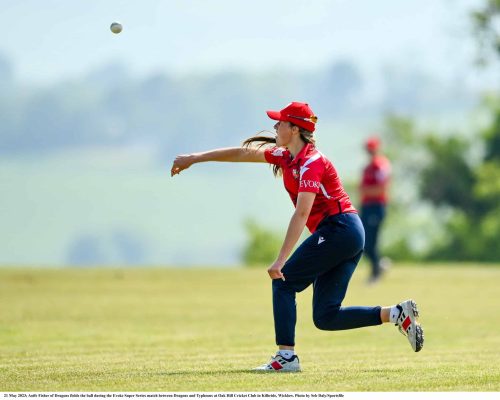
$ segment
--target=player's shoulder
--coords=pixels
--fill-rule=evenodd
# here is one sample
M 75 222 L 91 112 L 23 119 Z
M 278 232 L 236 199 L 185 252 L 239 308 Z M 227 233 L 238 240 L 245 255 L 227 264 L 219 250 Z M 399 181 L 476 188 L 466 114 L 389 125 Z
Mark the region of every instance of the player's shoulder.
M 319 169 L 323 169 L 331 164 L 327 157 L 317 149 L 314 147 L 309 150 L 304 156 L 300 163 L 302 166 L 306 166 L 310 168 Z
M 274 146 L 276 147 L 272 147 L 266 150 L 267 151 L 273 156 L 276 157 L 284 157 L 288 155 L 289 153 L 289 152 L 286 148 L 280 147 Z
M 388 158 L 386 156 L 382 155 L 377 155 L 374 159 L 373 161 L 373 165 L 376 167 L 381 168 L 390 168 L 390 162 Z

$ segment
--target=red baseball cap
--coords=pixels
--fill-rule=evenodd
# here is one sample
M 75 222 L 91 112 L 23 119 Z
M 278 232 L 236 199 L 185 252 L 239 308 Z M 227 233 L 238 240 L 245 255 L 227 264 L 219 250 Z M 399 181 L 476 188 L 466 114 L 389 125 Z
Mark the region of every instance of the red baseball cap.
M 366 149 L 370 151 L 374 151 L 379 149 L 381 143 L 379 138 L 376 136 L 372 136 L 367 139 L 365 143 Z
M 266 111 L 268 116 L 273 120 L 290 122 L 311 132 L 314 132 L 316 123 L 318 119 L 314 114 L 314 113 L 307 103 L 296 102 L 292 102 L 280 111 Z

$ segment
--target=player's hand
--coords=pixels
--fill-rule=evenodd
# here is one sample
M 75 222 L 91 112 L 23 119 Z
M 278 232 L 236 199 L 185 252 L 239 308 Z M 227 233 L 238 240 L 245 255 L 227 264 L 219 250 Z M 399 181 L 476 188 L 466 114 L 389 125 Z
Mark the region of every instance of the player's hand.
M 171 171 L 171 175 L 172 177 L 177 174 L 186 169 L 196 162 L 196 156 L 193 154 L 189 154 L 185 155 L 178 155 L 175 159 L 172 166 Z
M 281 271 L 284 265 L 283 261 L 276 260 L 269 268 L 267 271 L 271 279 L 280 279 L 285 280 L 285 278 Z

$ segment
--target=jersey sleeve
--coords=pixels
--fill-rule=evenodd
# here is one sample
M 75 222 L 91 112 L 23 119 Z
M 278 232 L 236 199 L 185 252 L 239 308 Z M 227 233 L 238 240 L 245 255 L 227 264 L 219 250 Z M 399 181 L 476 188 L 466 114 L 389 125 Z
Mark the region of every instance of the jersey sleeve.
M 321 188 L 321 183 L 325 169 L 324 165 L 321 161 L 321 158 L 309 164 L 305 163 L 300 169 L 299 187 L 298 192 L 309 192 L 318 193 Z
M 277 147 L 271 147 L 273 148 L 269 148 L 265 149 L 264 154 L 266 161 L 271 164 L 277 165 L 281 165 L 287 151 L 283 148 Z

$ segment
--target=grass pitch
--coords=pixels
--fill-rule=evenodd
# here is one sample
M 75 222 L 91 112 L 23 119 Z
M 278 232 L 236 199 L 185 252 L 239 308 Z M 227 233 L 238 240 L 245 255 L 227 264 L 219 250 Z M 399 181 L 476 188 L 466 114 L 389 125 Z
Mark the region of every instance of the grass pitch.
M 315 329 L 311 317 L 311 288 L 298 295 L 297 349 L 304 372 L 297 374 L 256 374 L 248 370 L 266 361 L 275 352 L 270 283 L 264 267 L 260 269 L 0 269 L 0 391 L 369 391 L 500 391 L 500 385 L 500 268 L 492 266 L 405 266 L 395 265 L 383 282 L 371 288 L 364 284 L 368 268 L 362 266 L 356 271 L 344 305 L 389 305 L 410 297 L 416 300 L 421 311 L 421 322 L 425 330 L 425 345 L 421 353 L 413 353 L 407 340 L 391 324 L 342 332 L 325 332 Z

